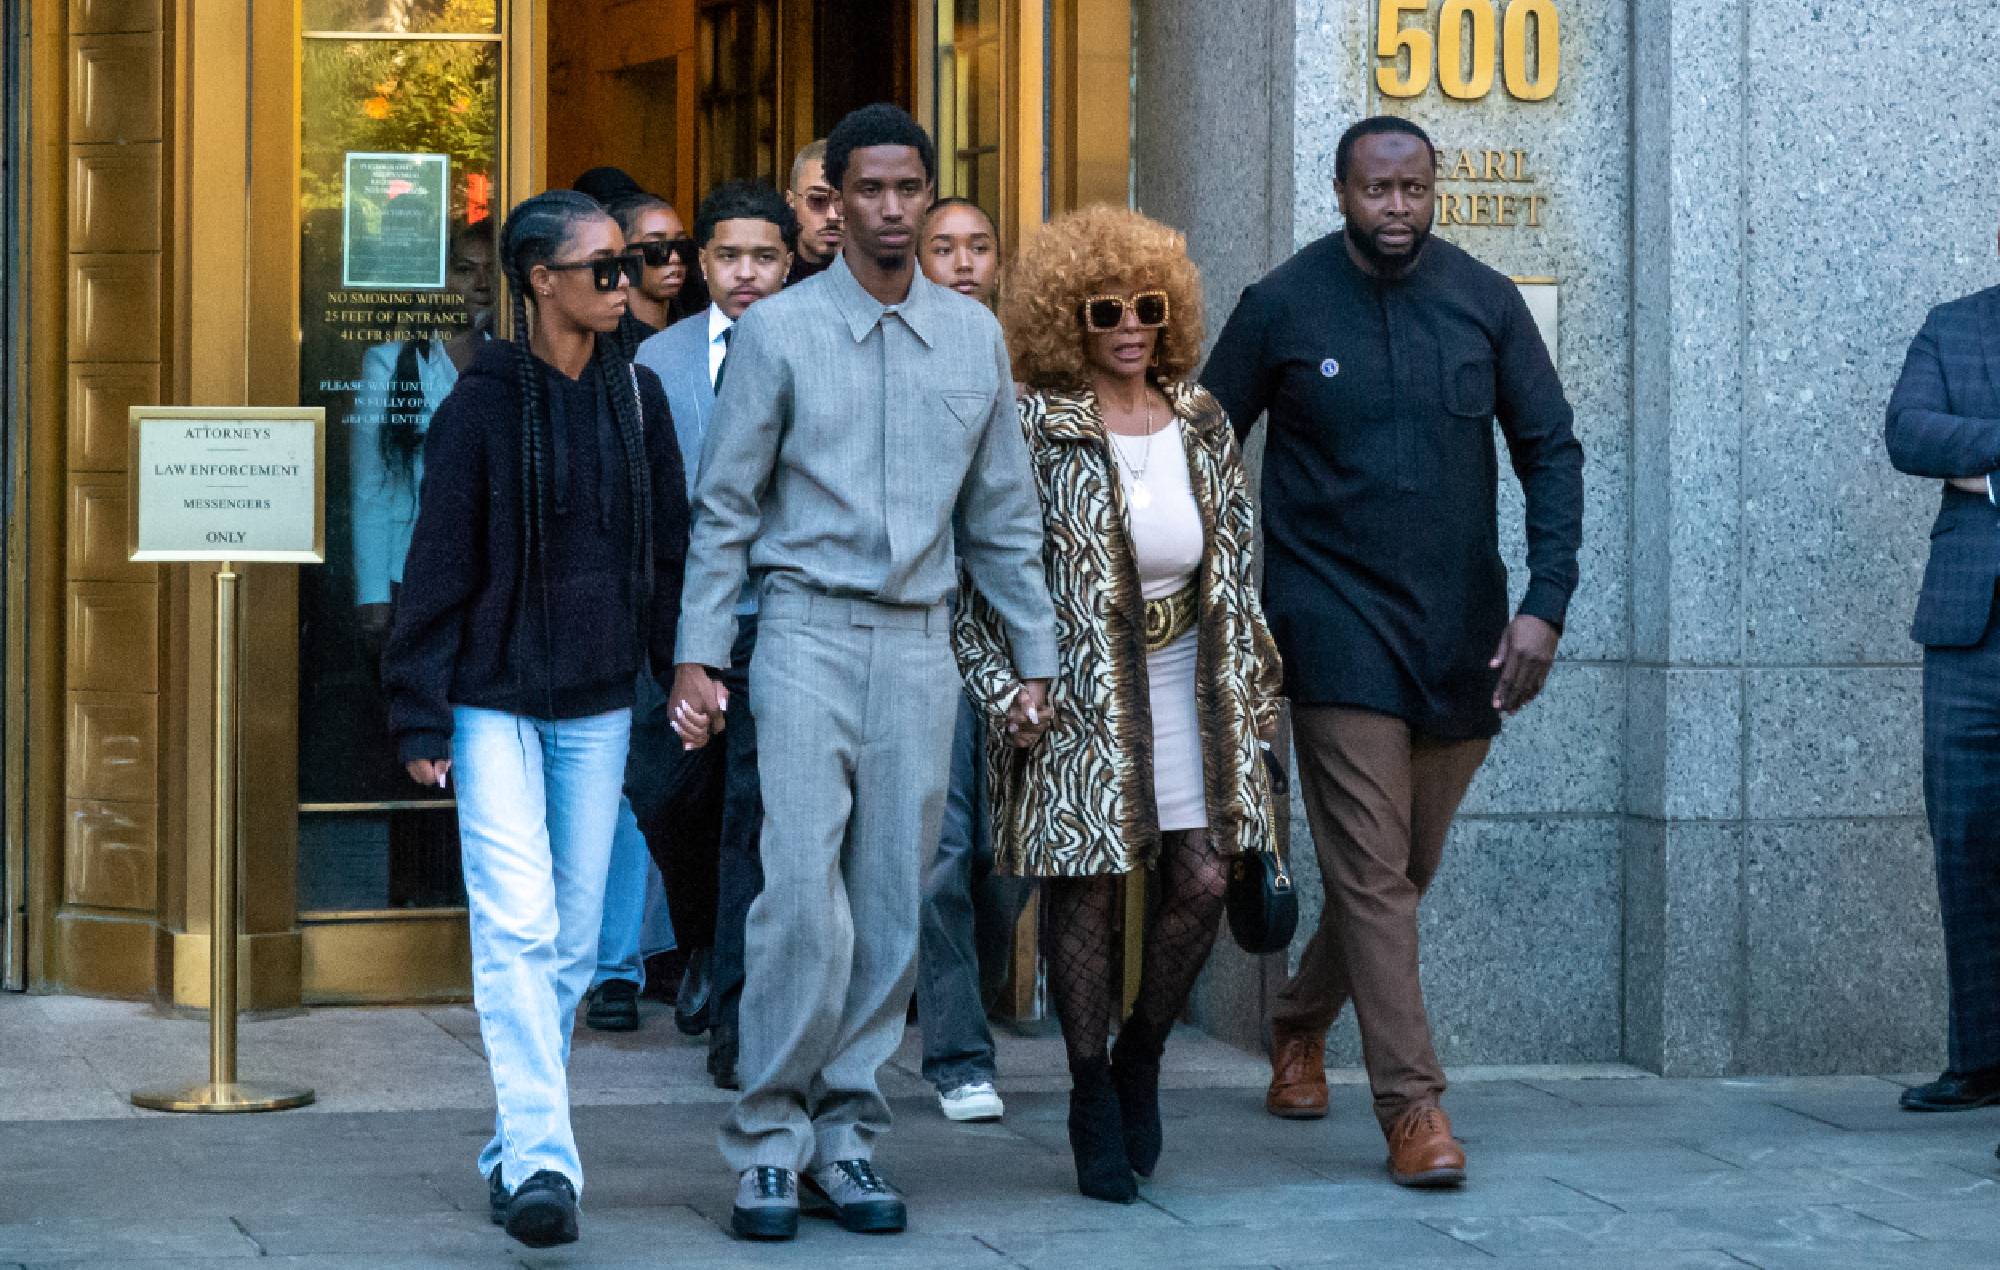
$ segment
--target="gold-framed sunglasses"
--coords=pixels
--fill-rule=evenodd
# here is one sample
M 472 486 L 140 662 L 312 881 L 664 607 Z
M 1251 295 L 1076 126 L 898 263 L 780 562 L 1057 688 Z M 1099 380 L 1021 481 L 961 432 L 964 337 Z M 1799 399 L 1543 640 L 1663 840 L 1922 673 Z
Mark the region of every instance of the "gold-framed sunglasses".
M 558 272 L 589 268 L 594 288 L 599 292 L 607 293 L 618 290 L 628 285 L 639 285 L 642 276 L 643 256 L 636 251 L 613 256 L 596 257 L 566 262 L 549 262 L 543 267 Z
M 1122 324 L 1128 305 L 1132 310 L 1141 329 L 1155 329 L 1168 326 L 1170 315 L 1169 296 L 1164 290 L 1146 290 L 1129 297 L 1107 294 L 1092 295 L 1079 304 L 1079 316 L 1086 330 L 1093 333 L 1106 333 L 1116 329 Z

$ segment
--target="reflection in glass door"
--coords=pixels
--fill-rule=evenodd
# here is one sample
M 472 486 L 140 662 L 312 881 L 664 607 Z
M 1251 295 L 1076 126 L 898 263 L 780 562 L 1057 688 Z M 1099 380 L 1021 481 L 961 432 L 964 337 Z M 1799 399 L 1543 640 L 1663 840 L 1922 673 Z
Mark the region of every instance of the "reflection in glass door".
M 779 44 L 777 0 L 704 0 L 697 11 L 696 164 L 697 188 L 704 192 L 729 179 L 758 178 L 782 185 L 777 149 Z
M 480 342 L 492 336 L 499 289 L 495 259 L 504 47 L 496 0 L 304 0 L 302 40 L 300 402 L 327 408 L 327 564 L 304 572 L 300 599 L 299 896 L 302 921 L 339 915 L 351 919 L 463 906 L 454 816 L 448 795 L 414 785 L 400 768 L 388 732 L 379 661 L 416 513 L 424 436 L 431 416 Z
M 1001 223 L 1003 83 L 1006 53 L 1001 0 L 937 0 L 934 73 L 936 135 L 940 164 L 938 194 L 966 198 L 980 206 L 997 225 Z

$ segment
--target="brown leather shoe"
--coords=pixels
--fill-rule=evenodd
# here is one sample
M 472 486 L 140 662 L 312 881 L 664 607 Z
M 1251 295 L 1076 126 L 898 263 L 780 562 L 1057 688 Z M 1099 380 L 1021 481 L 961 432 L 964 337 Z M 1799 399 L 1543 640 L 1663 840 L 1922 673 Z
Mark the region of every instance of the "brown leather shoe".
M 1393 1181 L 1400 1186 L 1418 1188 L 1456 1187 L 1465 1181 L 1466 1158 L 1462 1148 L 1453 1137 L 1449 1120 L 1440 1107 L 1426 1104 L 1410 1108 L 1392 1124 L 1387 1134 L 1389 1149 L 1388 1167 Z
M 1325 1040 L 1323 1032 L 1315 1032 L 1274 1023 L 1272 1061 L 1273 1073 L 1266 1099 L 1267 1112 L 1276 1117 L 1290 1119 L 1317 1119 L 1327 1116 L 1329 1098 L 1324 1065 Z

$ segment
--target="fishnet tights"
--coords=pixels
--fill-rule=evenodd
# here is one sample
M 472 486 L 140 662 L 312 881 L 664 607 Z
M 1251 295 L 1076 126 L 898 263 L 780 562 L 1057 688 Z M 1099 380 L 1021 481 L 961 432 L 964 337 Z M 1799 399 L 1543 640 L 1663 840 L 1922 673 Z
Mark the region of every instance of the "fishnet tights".
M 1049 986 L 1071 1064 L 1107 1056 L 1111 1021 L 1118 1004 L 1116 918 L 1123 898 L 1121 875 L 1048 879 L 1043 886 L 1047 913 L 1043 939 Z M 1214 944 L 1223 907 L 1228 868 L 1205 830 L 1165 834 L 1157 872 L 1157 899 L 1144 935 L 1143 968 L 1133 1017 L 1163 1028 L 1179 1015 Z

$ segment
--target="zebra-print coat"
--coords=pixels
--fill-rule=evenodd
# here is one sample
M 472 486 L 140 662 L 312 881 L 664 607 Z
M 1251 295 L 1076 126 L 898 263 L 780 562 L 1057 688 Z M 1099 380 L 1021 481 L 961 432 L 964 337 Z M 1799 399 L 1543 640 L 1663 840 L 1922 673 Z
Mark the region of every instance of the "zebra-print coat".
M 985 754 L 997 869 L 1030 876 L 1078 876 L 1123 873 L 1152 863 L 1160 847 L 1152 775 L 1153 740 L 1144 645 L 1144 601 L 1127 533 L 1124 501 L 1093 392 L 1032 392 L 1018 403 L 1043 507 L 1046 579 L 1056 609 L 1060 672 L 1051 692 L 1057 723 L 1035 747 L 1020 751 L 1005 742 L 1004 715 L 1018 685 L 997 613 L 968 584 L 954 619 L 953 640 L 968 690 L 988 722 Z M 1271 799 L 1256 737 L 1276 719 L 1281 681 L 1279 656 L 1265 623 L 1253 570 L 1254 519 L 1248 484 L 1229 422 L 1216 400 L 1197 384 L 1173 383 L 1164 390 L 1182 424 L 1191 481 L 1203 525 L 1196 689 L 1208 825 L 1223 853 L 1271 849 Z

